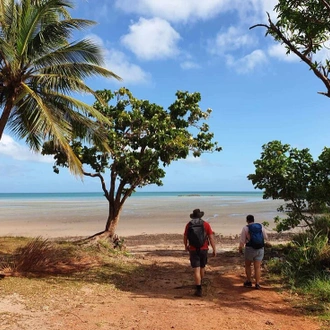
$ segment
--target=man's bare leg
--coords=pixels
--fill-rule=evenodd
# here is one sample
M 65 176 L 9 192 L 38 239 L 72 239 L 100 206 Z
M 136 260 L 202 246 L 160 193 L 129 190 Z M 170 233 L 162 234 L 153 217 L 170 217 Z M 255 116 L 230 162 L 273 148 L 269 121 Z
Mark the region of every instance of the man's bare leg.
M 254 261 L 254 273 L 256 284 L 260 285 L 261 273 L 261 261 Z
M 246 277 L 248 282 L 251 282 L 251 274 L 252 274 L 251 270 L 251 266 L 252 262 L 248 260 L 245 260 L 245 269 Z
M 198 267 L 194 268 L 193 267 L 194 273 L 194 278 L 196 286 L 196 288 L 195 295 L 201 297 L 202 295 L 202 290 L 201 281 L 204 274 L 204 268 Z
M 196 285 L 201 285 L 202 276 L 202 272 L 203 268 L 197 267 L 192 269 L 194 270 L 194 280 Z

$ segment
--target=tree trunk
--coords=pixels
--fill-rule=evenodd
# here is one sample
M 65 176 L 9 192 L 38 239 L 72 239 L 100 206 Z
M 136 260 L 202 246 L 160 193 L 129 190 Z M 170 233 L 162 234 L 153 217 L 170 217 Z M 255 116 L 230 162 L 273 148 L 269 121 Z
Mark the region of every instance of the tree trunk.
M 109 210 L 105 231 L 106 232 L 108 233 L 109 237 L 114 237 L 117 226 L 119 221 L 121 209 L 122 209 L 122 205 L 114 200 L 112 202 L 110 199 L 109 204 Z
M 119 213 L 116 217 L 112 218 L 110 216 L 108 217 L 106 226 L 105 231 L 108 235 L 109 237 L 113 237 L 115 235 L 115 231 L 118 223 L 119 221 Z
M 2 114 L 0 120 L 0 140 L 1 140 L 3 133 L 4 130 L 8 121 L 9 116 L 12 108 L 12 103 L 10 103 L 8 102 L 5 106 Z

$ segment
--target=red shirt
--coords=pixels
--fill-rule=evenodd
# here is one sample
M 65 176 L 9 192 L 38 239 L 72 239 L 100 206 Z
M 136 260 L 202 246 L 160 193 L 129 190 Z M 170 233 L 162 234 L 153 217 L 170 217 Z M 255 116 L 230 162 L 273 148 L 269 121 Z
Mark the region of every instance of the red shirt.
M 204 227 L 205 233 L 209 236 L 213 234 L 213 230 L 211 228 L 210 224 L 204 220 Z M 208 250 L 209 242 L 209 241 L 210 240 L 206 239 L 204 244 L 201 248 L 201 250 Z M 185 236 L 187 236 L 187 233 L 189 224 L 188 222 L 185 228 L 184 235 Z M 196 248 L 192 246 L 189 246 L 189 250 L 194 251 L 196 250 Z

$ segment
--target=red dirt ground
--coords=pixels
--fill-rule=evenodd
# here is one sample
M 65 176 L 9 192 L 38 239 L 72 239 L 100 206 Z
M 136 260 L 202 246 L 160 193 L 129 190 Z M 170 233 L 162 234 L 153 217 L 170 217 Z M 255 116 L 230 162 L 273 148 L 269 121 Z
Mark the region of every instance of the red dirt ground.
M 33 314 L 22 311 L 15 324 L 1 323 L 5 319 L 0 316 L 0 329 L 7 330 L 58 330 L 62 329 L 75 330 L 115 330 L 119 329 L 140 330 L 164 330 L 168 329 L 187 330 L 199 329 L 234 330 L 317 330 L 324 329 L 316 319 L 306 315 L 299 309 L 292 306 L 293 297 L 277 283 L 273 283 L 268 280 L 264 269 L 261 290 L 249 289 L 242 286 L 244 279 L 243 258 L 234 249 L 236 242 L 222 241 L 218 244 L 219 252 L 215 258 L 210 257 L 203 288 L 204 296 L 200 298 L 193 296 L 194 289 L 192 275 L 187 253 L 183 251 L 182 238 L 178 235 L 171 235 L 171 239 L 164 236 L 154 236 L 132 237 L 126 239 L 127 248 L 135 257 L 128 258 L 126 262 L 134 262 L 145 270 L 131 279 L 123 275 L 116 280 L 117 286 L 101 287 L 93 282 L 76 292 L 68 292 L 60 296 L 51 298 L 56 302 L 56 308 L 37 311 Z M 45 297 L 45 305 L 49 304 Z

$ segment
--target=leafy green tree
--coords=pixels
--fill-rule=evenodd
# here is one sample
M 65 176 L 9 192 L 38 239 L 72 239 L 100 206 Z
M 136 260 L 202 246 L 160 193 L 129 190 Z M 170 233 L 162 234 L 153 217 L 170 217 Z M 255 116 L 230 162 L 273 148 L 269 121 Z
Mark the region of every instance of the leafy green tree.
M 330 81 L 329 77 L 330 71 L 330 59 L 320 60 L 314 59 L 316 53 L 323 49 L 328 50 L 326 43 L 329 41 L 330 33 L 330 3 L 326 0 L 279 0 L 274 9 L 278 16 L 276 22 L 272 21 L 268 13 L 268 24 L 258 24 L 251 27 L 251 29 L 257 27 L 265 27 L 267 30 L 266 35 L 272 36 L 274 40 L 284 45 L 287 50 L 287 54 L 293 53 L 300 58 L 301 61 L 307 64 L 310 69 L 322 82 L 326 88 L 326 92 L 319 92 L 330 98 Z
M 0 0 L 0 130 L 0 140 L 6 127 L 20 139 L 24 139 L 31 149 L 36 150 L 40 149 L 44 140 L 51 139 L 67 154 L 70 168 L 75 174 L 81 173 L 81 164 L 69 146 L 71 138 L 81 127 L 85 127 L 84 134 L 87 139 L 103 139 L 102 131 L 96 129 L 95 122 L 85 114 L 90 114 L 99 120 L 106 120 L 96 109 L 74 97 L 75 93 L 87 93 L 96 95 L 93 90 L 84 83 L 85 78 L 96 76 L 112 77 L 120 79 L 118 76 L 102 67 L 102 57 L 100 48 L 90 40 L 86 39 L 68 42 L 74 32 L 94 24 L 93 20 L 73 19 L 68 12 L 73 6 L 70 0 Z
M 72 149 L 84 165 L 84 175 L 99 178 L 105 197 L 109 204 L 109 212 L 104 232 L 95 234 L 99 236 L 113 237 L 115 232 L 124 203 L 137 187 L 141 187 L 151 184 L 162 185 L 162 178 L 166 175 L 164 168 L 174 161 L 186 158 L 191 152 L 194 157 L 198 157 L 204 152 L 220 151 L 222 149 L 213 141 L 214 134 L 209 131 L 209 127 L 205 122 L 211 114 L 211 108 L 204 111 L 200 109 L 199 104 L 201 97 L 199 93 L 191 93 L 178 91 L 174 103 L 169 106 L 168 111 L 159 105 L 135 98 L 128 89 L 122 88 L 114 93 L 108 90 L 98 91 L 98 95 L 106 102 L 106 106 L 98 100 L 94 104 L 95 108 L 108 118 L 106 129 L 108 133 L 107 144 L 110 152 L 106 152 L 96 143 L 89 145 L 84 144 L 80 139 L 75 139 L 72 143 Z M 44 144 L 43 154 L 53 154 L 55 160 L 54 171 L 59 173 L 59 166 L 68 167 L 68 156 L 50 142 Z M 109 171 L 109 183 L 107 187 L 105 176 Z
M 263 198 L 267 199 L 271 198 L 276 199 L 283 200 L 288 203 L 281 206 L 278 210 L 287 214 L 287 218 L 282 219 L 278 217 L 275 220 L 277 224 L 276 229 L 282 231 L 301 226 L 307 226 L 311 231 L 313 228 L 313 224 L 317 215 L 329 209 L 330 203 L 330 197 L 329 193 L 330 183 L 330 149 L 325 147 L 322 153 L 315 162 L 308 149 L 299 150 L 296 148 L 292 148 L 287 144 L 283 144 L 279 141 L 273 141 L 263 145 L 260 159 L 254 162 L 255 168 L 255 173 L 248 175 L 248 179 L 252 181 L 254 187 L 263 190 Z

